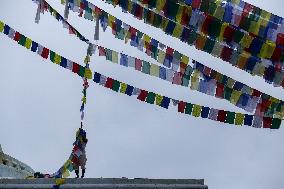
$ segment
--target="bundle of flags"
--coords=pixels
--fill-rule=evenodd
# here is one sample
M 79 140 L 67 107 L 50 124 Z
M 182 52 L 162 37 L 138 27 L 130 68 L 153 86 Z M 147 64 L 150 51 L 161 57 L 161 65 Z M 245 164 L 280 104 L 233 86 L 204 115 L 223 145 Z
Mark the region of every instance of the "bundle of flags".
M 261 38 L 266 39 L 266 38 L 271 41 L 276 41 L 281 42 L 281 35 L 277 35 L 280 33 L 284 33 L 282 29 L 284 24 L 283 22 L 283 18 L 273 14 L 241 0 L 216 1 L 200 0 L 179 0 L 178 3 L 182 2 L 189 6 L 193 9 L 198 9 L 207 14 L 212 15 L 217 18 L 222 22 L 230 24 L 236 27 L 251 33 Z
M 278 59 L 275 47 L 276 48 L 280 48 L 284 45 L 283 36 L 280 29 L 276 30 L 273 29 L 274 25 L 276 27 L 281 24 L 283 19 L 277 16 L 273 15 L 270 21 L 266 21 L 261 17 L 248 13 L 233 12 L 232 7 L 232 3 L 224 1 L 211 1 L 207 0 L 199 1 L 194 1 L 194 6 L 187 2 L 184 3 L 180 1 L 164 0 L 159 3 L 156 1 L 150 1 L 138 0 L 143 6 L 156 11 L 167 18 L 177 23 L 190 28 L 194 27 L 197 31 L 207 35 L 211 38 L 217 39 L 228 44 L 228 45 L 233 46 L 240 51 L 245 51 L 261 58 L 268 58 L 274 61 Z M 265 34 L 265 36 L 258 36 L 258 34 Z M 274 20 L 276 20 L 280 23 L 275 23 Z M 249 7 L 248 4 L 243 7 Z M 248 45 L 252 48 L 247 48 Z M 236 44 L 232 44 L 233 41 Z
M 173 6 L 168 6 L 168 2 L 172 2 L 172 4 L 176 4 L 171 1 L 158 1 L 167 3 L 163 4 L 156 4 L 162 7 L 156 9 L 161 11 L 166 9 L 165 12 L 159 13 L 143 6 L 137 1 L 124 0 L 120 1 L 109 0 L 105 2 L 115 5 L 113 6 L 119 5 L 123 10 L 132 14 L 139 19 L 143 19 L 145 23 L 149 24 L 155 27 L 162 29 L 165 33 L 177 38 L 199 49 L 209 53 L 214 56 L 218 57 L 234 66 L 251 74 L 260 76 L 264 78 L 267 83 L 275 83 L 275 86 L 279 86 L 284 85 L 283 79 L 281 82 L 276 82 L 275 77 L 283 73 L 283 67 L 282 63 L 284 60 L 284 50 L 282 45 L 282 33 L 279 33 L 279 43 L 275 44 L 268 40 L 264 41 L 259 38 L 253 37 L 249 34 L 245 32 L 235 32 L 228 23 L 221 23 L 215 17 L 206 14 L 198 9 L 194 9 L 192 12 L 185 11 L 185 13 L 189 18 L 189 22 L 190 28 L 175 21 L 183 17 L 179 14 L 172 18 L 167 18 L 164 13 L 167 12 L 173 13 Z M 94 6 L 85 0 L 81 0 L 79 5 L 83 4 L 85 9 L 91 9 L 89 5 Z M 76 3 L 71 1 L 71 4 L 76 8 Z M 194 13 L 192 16 L 190 12 Z
M 191 81 L 191 89 L 199 91 L 206 94 L 214 96 L 218 98 L 225 99 L 238 107 L 243 109 L 256 115 L 262 116 L 264 115 L 270 117 L 277 117 L 283 119 L 284 117 L 284 102 L 276 98 L 261 92 L 242 83 L 224 75 L 220 74 L 211 68 L 207 67 L 196 61 L 194 61 L 194 66 Z
M 235 81 L 201 64 L 194 60 L 193 59 L 195 69 L 199 69 L 204 68 L 207 73 L 203 75 L 203 80 L 192 80 L 191 85 L 191 89 L 224 99 L 245 110 L 250 112 L 254 112 L 258 115 L 264 115 L 274 117 L 283 118 L 283 101 L 262 93 L 243 84 Z M 188 64 L 188 57 L 169 47 L 167 47 L 166 52 L 158 49 L 158 61 L 164 65 L 171 67 L 171 69 L 165 68 L 127 55 L 121 54 L 120 63 L 122 65 L 132 67 L 135 63 L 135 69 L 144 73 L 152 75 L 179 85 L 188 86 L 190 78 L 195 78 L 191 76 L 192 69 Z M 145 52 L 149 55 L 150 49 L 156 49 L 152 47 L 164 48 L 166 46 L 154 39 L 152 39 L 138 30 L 120 21 L 116 18 L 97 8 L 98 7 L 93 8 L 98 15 L 106 15 L 107 17 L 101 17 L 99 18 L 108 24 L 100 24 L 112 27 L 113 34 L 120 33 L 124 34 L 125 41 L 131 40 L 130 44 L 135 46 L 137 39 L 137 34 L 143 39 L 142 48 L 137 48 L 142 50 L 144 46 L 148 47 Z M 118 62 L 118 55 L 119 53 L 103 47 L 99 47 L 99 55 L 106 56 L 107 60 L 110 60 L 116 63 Z M 123 27 L 117 27 L 120 28 L 126 28 L 125 32 L 116 32 L 115 27 L 123 25 Z M 208 81 L 209 74 L 211 74 L 211 79 Z M 116 25 L 114 21 L 121 23 Z M 226 78 L 228 81 L 228 87 L 226 84 Z M 224 92 L 221 91 L 226 91 L 226 95 L 223 95 Z M 88 3 L 88 7 L 93 4 Z M 253 96 L 251 91 L 255 91 Z M 73 9 L 77 6 L 73 5 Z M 155 46 L 151 46 L 151 44 L 155 44 Z M 51 6 L 47 4 L 49 8 Z M 150 53 L 151 55 L 156 53 Z M 204 80 L 204 76 L 207 78 Z M 284 77 L 280 77 L 281 80 Z M 71 28 L 75 29 L 70 25 Z
M 284 59 L 284 53 L 280 52 L 278 47 L 273 48 L 270 41 L 263 43 L 263 47 L 259 48 L 259 53 L 263 55 L 262 59 L 245 51 L 240 54 L 240 49 L 236 49 L 236 45 L 245 43 L 246 47 L 241 49 L 255 49 L 255 44 L 260 44 L 258 39 L 253 40 L 249 34 L 237 36 L 233 39 L 238 39 L 239 43 L 234 42 L 233 46 L 229 44 L 224 45 L 213 40 L 212 37 L 207 37 L 202 33 L 200 34 L 192 31 L 186 32 L 184 29 L 184 33 L 188 36 L 188 40 L 180 40 L 194 44 L 197 48 L 213 54 L 213 55 L 221 58 L 226 61 L 228 61 L 233 65 L 253 75 L 257 75 L 263 77 L 265 81 L 272 84 L 277 87 L 284 86 L 284 76 L 282 63 L 276 60 L 272 62 L 266 59 L 263 61 L 264 56 L 281 57 L 280 59 Z M 82 16 L 85 10 L 84 18 L 92 20 L 95 17 L 99 17 L 102 26 L 104 30 L 108 27 L 112 28 L 112 33 L 119 39 L 125 39 L 125 43 L 130 40 L 130 45 L 137 47 L 139 50 L 143 51 L 143 46 L 145 49 L 145 53 L 162 63 L 168 66 L 171 66 L 173 60 L 172 55 L 173 57 L 172 49 L 168 47 L 166 53 L 157 47 L 165 47 L 163 44 L 154 39 L 152 39 L 147 35 L 136 29 L 124 23 L 120 20 L 109 14 L 87 1 L 67 1 L 68 5 L 74 12 L 79 12 L 79 16 Z M 226 27 L 223 33 L 226 34 L 233 34 L 235 33 Z M 182 62 L 180 68 L 182 69 L 186 66 L 186 62 Z M 215 24 L 214 27 L 203 27 L 206 28 L 215 28 Z M 167 58 L 165 62 L 163 57 Z M 236 31 L 235 35 L 239 35 Z
M 271 96 L 261 92 L 231 78 L 221 74 L 210 68 L 203 65 L 197 61 L 193 61 L 194 68 L 188 66 L 184 74 L 149 62 L 121 53 L 99 46 L 99 56 L 105 56 L 106 59 L 117 64 L 119 59 L 119 65 L 135 69 L 137 71 L 159 78 L 177 85 L 188 87 L 189 85 L 192 90 L 196 90 L 202 93 L 226 100 L 239 107 L 251 113 L 261 116 L 284 118 L 284 102 Z
M 0 32 L 2 32 L 12 39 L 28 49 L 46 59 L 49 57 L 51 61 L 67 69 L 71 70 L 75 73 L 82 77 L 86 77 L 88 79 L 93 79 L 94 82 L 99 84 L 114 91 L 119 92 L 125 94 L 129 96 L 137 96 L 137 99 L 144 102 L 162 107 L 168 109 L 171 101 L 175 107 L 176 106 L 178 112 L 187 114 L 195 117 L 206 118 L 217 121 L 231 124 L 252 126 L 256 128 L 263 128 L 278 129 L 281 124 L 281 119 L 269 117 L 236 113 L 223 110 L 218 110 L 204 106 L 199 105 L 174 99 L 152 92 L 132 86 L 127 84 L 105 76 L 99 73 L 95 72 L 93 78 L 91 70 L 69 60 L 43 46 L 26 37 L 15 30 L 6 24 L 0 21 Z M 67 161 L 64 165 L 60 173 L 65 173 L 65 176 L 67 176 L 66 170 L 72 170 L 72 167 L 70 165 L 72 161 Z M 16 32 L 21 38 L 15 38 Z M 10 31 L 16 31 L 14 32 L 10 33 Z M 15 33 L 13 36 L 12 33 Z
M 132 67 L 141 72 L 147 74 L 172 82 L 174 84 L 185 86 L 189 86 L 190 78 L 196 78 L 192 76 L 192 70 L 195 70 L 194 74 L 196 75 L 196 68 L 202 73 L 203 80 L 196 79 L 191 81 L 191 89 L 210 95 L 227 100 L 237 106 L 251 113 L 255 112 L 255 114 L 261 116 L 265 115 L 270 117 L 283 118 L 284 116 L 284 103 L 280 100 L 260 92 L 230 78 L 209 68 L 194 60 L 194 68 L 192 69 L 189 65 L 189 58 L 175 50 L 167 47 L 166 52 L 161 55 L 163 51 L 158 49 L 158 61 L 166 67 L 170 65 L 171 69 L 144 61 L 121 53 L 120 65 Z M 132 27 L 126 24 L 121 22 L 120 26 L 124 24 L 124 28 L 128 28 L 126 32 L 119 32 L 122 33 L 126 33 L 124 36 L 125 40 L 131 39 L 130 44 L 135 44 L 136 35 L 133 38 L 133 33 L 139 34 L 143 40 L 142 49 L 149 44 L 155 44 L 160 47 L 165 47 L 161 43 Z M 118 63 L 118 57 L 119 53 L 109 49 L 99 46 L 99 56 L 106 56 L 106 59 L 116 63 Z M 112 32 L 116 33 L 113 21 L 118 20 L 110 15 L 107 19 L 103 19 L 107 24 L 107 26 L 113 27 Z M 99 9 L 95 9 L 103 15 L 109 15 Z M 283 73 L 281 76 L 279 81 L 283 80 Z M 146 54 L 150 49 L 146 49 Z
M 76 139 L 74 143 L 73 144 L 73 149 L 68 159 L 60 169 L 52 175 L 52 177 L 59 178 L 66 178 L 70 176 L 70 172 L 72 172 L 76 166 L 77 167 L 78 167 L 79 161 L 80 156 L 82 155 L 84 150 L 83 143 L 83 139 L 86 138 L 86 131 L 83 129 L 81 128 L 80 127 L 76 133 Z M 55 183 L 58 185 L 61 185 L 59 184 Z

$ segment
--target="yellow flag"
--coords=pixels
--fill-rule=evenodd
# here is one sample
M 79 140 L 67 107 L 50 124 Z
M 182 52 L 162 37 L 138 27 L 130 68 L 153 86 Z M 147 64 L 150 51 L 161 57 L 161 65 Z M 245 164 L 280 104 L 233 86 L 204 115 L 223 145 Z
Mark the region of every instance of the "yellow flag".
M 267 40 L 263 45 L 261 49 L 260 54 L 262 58 L 271 58 L 271 57 L 273 54 L 276 47 L 276 44 L 274 42 Z
M 224 33 L 227 26 L 228 28 L 229 24 L 224 22 L 222 25 L 219 37 L 219 39 L 223 41 L 224 37 Z
M 227 85 L 229 88 L 233 88 L 234 84 L 235 84 L 235 80 L 231 79 L 233 78 L 228 78 L 226 86 Z
M 58 12 L 54 10 L 52 13 L 55 18 L 56 18 L 56 17 L 58 13 Z
M 125 93 L 127 88 L 127 84 L 123 83 L 121 83 L 120 90 L 121 93 Z
M 153 76 L 159 77 L 159 66 L 155 64 L 151 64 L 150 69 L 150 75 Z
M 128 7 L 127 5 L 128 8 L 129 13 L 132 9 L 132 5 L 133 5 L 132 1 L 125 1 L 128 2 Z
M 266 58 L 267 56 L 268 43 L 266 41 L 262 46 L 262 47 L 260 51 L 259 56 L 262 58 Z
M 86 64 L 90 62 L 90 57 L 91 56 L 87 55 L 84 60 L 85 65 Z
M 235 124 L 237 125 L 241 125 L 239 126 L 243 125 L 245 115 L 240 113 L 236 113 Z
M 1 20 L 0 22 L 0 32 L 3 32 L 4 28 L 4 24 Z
M 163 101 L 163 96 L 162 96 L 158 94 L 156 94 L 156 105 L 161 105 L 162 99 Z
M 81 100 L 85 105 L 86 103 L 86 97 L 84 96 Z
M 240 69 L 244 69 L 245 66 L 248 58 L 249 58 L 250 55 L 246 52 L 242 52 L 244 53 L 240 54 L 239 58 L 238 56 L 237 67 L 239 67 Z
M 161 27 L 163 30 L 164 31 L 165 31 L 168 24 L 169 20 L 163 17 L 162 18 L 162 22 Z
M 67 169 L 64 173 L 63 171 L 62 177 L 64 178 L 68 178 L 70 175 L 70 173 Z M 63 183 L 59 182 L 59 183 L 64 184 L 65 180 Z M 56 184 L 59 185 L 61 184 Z
M 150 43 L 151 39 L 151 37 L 145 34 L 144 35 L 143 37 L 145 42 Z
M 253 37 L 247 34 L 245 34 L 241 40 L 240 45 L 241 43 L 242 47 L 247 48 L 249 48 L 251 44 L 252 40 L 253 42 Z
M 166 54 L 165 52 L 159 49 L 158 50 L 158 62 L 162 64 L 163 64 Z
M 182 5 L 180 5 L 177 13 L 176 18 L 177 23 L 181 23 L 183 10 L 184 10 L 184 6 Z
M 203 108 L 199 105 L 194 105 L 193 107 L 192 114 L 193 116 L 198 117 L 200 116 L 202 109 Z
M 118 52 L 112 51 L 112 62 L 114 63 L 118 63 Z
M 28 49 L 30 49 L 32 44 L 32 40 L 28 38 L 26 38 L 25 47 Z
M 85 71 L 84 77 L 86 77 L 88 79 L 92 79 L 92 71 L 88 68 L 86 68 Z
M 250 32 L 256 35 L 258 35 L 260 26 L 260 23 L 253 21 L 252 20 L 249 28 L 249 30 Z
M 273 97 L 270 97 L 269 101 L 270 100 L 272 102 L 269 106 L 269 108 L 272 108 L 272 105 L 277 103 L 278 105 L 280 102 L 280 100 Z
M 189 62 L 189 57 L 185 56 L 187 55 L 182 55 L 181 62 L 187 65 Z
M 112 23 L 115 21 L 115 17 L 111 15 L 109 15 L 108 20 L 108 24 L 111 28 L 112 27 Z
M 273 97 L 270 97 L 270 101 L 274 103 L 279 103 L 280 101 L 280 100 Z
M 55 53 L 54 62 L 54 63 L 59 64 L 60 64 L 61 60 L 61 56 Z
M 199 82 L 199 76 L 200 72 L 196 70 L 195 70 L 191 77 L 191 84 L 190 88 L 193 90 L 198 90 Z
M 240 2 L 240 0 L 232 0 L 233 5 L 234 4 L 237 4 L 237 6 Z
M 66 169 L 67 169 L 67 168 L 70 164 L 70 160 L 68 160 L 64 163 L 63 167 Z
M 126 33 L 125 40 L 125 42 L 126 44 L 131 37 L 131 34 L 128 30 Z
M 56 185 L 61 185 L 65 183 L 65 179 L 59 178 L 57 180 L 56 178 L 56 182 L 55 180 Z
M 214 14 L 214 17 L 219 18 L 217 19 L 222 20 L 223 18 L 224 12 L 225 14 L 225 10 L 222 6 L 218 6 Z
M 261 18 L 260 16 L 261 24 L 262 26 L 266 27 L 268 24 L 270 20 L 272 14 L 264 10 L 262 10 L 261 13 Z
M 179 24 L 177 24 L 173 32 L 173 36 L 179 38 L 180 38 L 181 35 L 183 30 L 183 26 Z
M 258 71 L 260 72 L 256 74 L 259 76 L 263 76 L 265 72 L 265 68 L 266 69 L 264 65 L 260 65 L 260 67 Z
M 166 0 L 157 0 L 156 7 L 156 9 L 159 13 L 161 11 L 165 4 Z
M 230 102 L 235 105 L 236 105 L 242 93 L 242 92 L 235 90 L 234 89 L 231 95 Z

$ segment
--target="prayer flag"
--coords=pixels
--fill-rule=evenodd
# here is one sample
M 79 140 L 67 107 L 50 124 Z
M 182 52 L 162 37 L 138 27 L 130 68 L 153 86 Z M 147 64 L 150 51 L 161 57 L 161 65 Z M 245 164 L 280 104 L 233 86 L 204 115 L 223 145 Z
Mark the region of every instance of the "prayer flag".
M 152 92 L 148 92 L 146 100 L 147 103 L 154 104 L 156 94 Z

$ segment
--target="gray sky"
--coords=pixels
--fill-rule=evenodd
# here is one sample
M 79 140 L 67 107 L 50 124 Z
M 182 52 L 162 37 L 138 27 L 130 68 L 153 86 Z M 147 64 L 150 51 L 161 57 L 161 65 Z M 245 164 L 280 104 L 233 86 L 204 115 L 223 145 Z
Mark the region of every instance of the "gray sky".
M 269 188 L 282 189 L 284 184 L 284 148 L 280 146 L 284 141 L 284 128 L 275 131 L 223 124 L 205 119 L 196 118 L 178 113 L 172 108 L 168 110 L 137 101 L 134 97 L 129 97 L 106 89 L 90 81 L 87 97 L 87 104 L 85 115 L 85 127 L 89 141 L 87 148 L 87 177 L 113 177 L 180 178 L 204 178 L 207 185 L 212 189 L 249 189 L 253 188 L 264 189 Z M 80 106 L 82 94 L 82 80 L 67 70 L 63 69 L 27 50 L 5 36 L 0 34 L 0 52 L 1 64 L 0 85 L 1 90 L 0 97 L 0 142 L 4 151 L 31 166 L 34 170 L 46 173 L 54 173 L 60 167 L 69 156 L 71 151 L 75 133 L 80 123 Z M 35 24 L 34 20 L 37 6 L 30 0 L 0 0 L 0 19 L 21 33 L 62 55 L 83 65 L 83 60 L 86 53 L 87 45 L 72 35 L 56 20 L 47 13 L 41 16 L 40 24 Z M 244 83 L 283 100 L 284 96 L 283 89 L 274 87 L 264 82 L 262 78 L 255 77 L 203 52 L 197 50 L 163 33 L 159 30 L 147 25 L 128 14 L 122 13 L 120 9 L 105 4 L 100 0 L 90 1 L 131 25 L 185 54 L 218 71 Z M 184 87 L 180 87 L 154 77 L 139 73 L 131 69 L 108 63 L 102 57 L 92 56 L 90 65 L 92 69 L 109 76 L 137 87 L 163 94 L 170 97 L 212 107 L 234 111 L 245 112 L 226 101 L 202 94 Z M 104 33 L 100 32 L 100 44 L 118 51 L 122 50 L 130 55 L 153 61 L 145 55 L 122 41 L 114 38 L 109 29 Z M 79 31 L 90 39 L 94 39 L 95 23 L 78 17 L 75 13 L 70 12 L 69 20 Z M 284 17 L 283 12 L 284 2 L 280 0 L 250 0 L 249 2 L 278 15 Z M 64 8 L 59 0 L 47 1 L 63 15 Z

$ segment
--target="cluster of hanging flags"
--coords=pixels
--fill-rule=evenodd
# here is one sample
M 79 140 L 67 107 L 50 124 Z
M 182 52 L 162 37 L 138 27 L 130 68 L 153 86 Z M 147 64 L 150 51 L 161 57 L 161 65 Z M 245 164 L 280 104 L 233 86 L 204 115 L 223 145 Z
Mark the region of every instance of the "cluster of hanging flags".
M 209 53 L 214 56 L 218 57 L 225 61 L 230 63 L 234 66 L 251 74 L 260 76 L 264 78 L 267 83 L 275 83 L 276 86 L 284 85 L 283 76 L 283 66 L 280 62 L 284 62 L 284 53 L 282 44 L 283 38 L 282 32 L 277 37 L 276 44 L 268 39 L 260 41 L 261 38 L 253 37 L 246 32 L 237 32 L 239 31 L 245 31 L 241 28 L 235 32 L 235 27 L 233 27 L 227 23 L 223 23 L 213 16 L 203 12 L 198 8 L 190 8 L 193 10 L 181 12 L 182 8 L 178 9 L 177 13 L 172 13 L 172 7 L 167 5 L 170 3 L 175 4 L 173 1 L 157 1 L 155 9 L 152 10 L 136 1 L 124 0 L 108 0 L 105 2 L 120 6 L 123 11 L 133 14 L 136 18 L 145 20 L 144 22 L 158 28 L 162 29 L 165 33 L 177 38 L 191 45 L 195 45 L 196 48 Z M 74 1 L 72 0 L 68 0 L 70 9 L 80 13 L 81 16 L 85 10 L 84 18 L 92 19 L 92 14 L 96 12 L 96 7 L 92 4 L 85 0 Z M 177 20 L 181 20 L 185 24 L 180 24 Z M 116 26 L 119 30 L 119 21 Z M 150 1 L 142 1 L 146 4 Z M 284 27 L 279 27 L 280 31 Z M 241 18 L 245 17 L 244 13 Z M 184 20 L 187 15 L 188 19 Z M 183 6 L 187 7 L 190 5 L 185 5 Z M 248 23 L 246 20 L 242 22 Z M 253 24 L 251 28 L 255 28 Z M 280 77 L 282 81 L 278 81 Z M 198 1 L 201 2 L 208 2 L 206 1 Z M 177 4 L 180 8 L 181 5 Z M 162 13 L 158 12 L 159 9 Z M 267 30 L 272 32 L 273 30 Z M 277 34 L 276 30 L 274 33 Z
M 6 24 L 0 21 L 0 32 L 5 34 L 11 39 L 15 41 L 20 45 L 24 47 L 41 56 L 42 58 L 47 59 L 49 58 L 52 62 L 64 68 L 68 69 L 77 74 L 82 78 L 93 79 L 94 82 L 99 84 L 116 92 L 122 93 L 131 96 L 137 96 L 138 101 L 139 100 L 150 104 L 154 104 L 161 107 L 168 109 L 171 102 L 175 106 L 177 106 L 177 111 L 181 113 L 187 114 L 196 117 L 206 118 L 217 121 L 230 124 L 251 126 L 257 128 L 263 128 L 278 129 L 281 124 L 281 119 L 269 117 L 245 114 L 232 112 L 223 110 L 219 110 L 212 108 L 178 100 L 174 99 L 152 92 L 138 88 L 116 80 L 112 78 L 108 77 L 96 72 L 92 74 L 91 70 L 65 58 L 49 49 L 35 42 L 29 38 L 21 34 Z
M 224 98 L 239 106 L 245 107 L 249 109 L 253 109 L 256 101 L 259 101 L 257 112 L 256 110 L 256 115 L 260 116 L 265 116 L 279 118 L 283 118 L 283 102 L 268 95 L 264 94 L 241 83 L 237 82 L 226 76 L 217 73 L 213 70 L 195 61 L 193 70 L 188 64 L 188 58 L 185 58 L 187 63 L 188 72 L 188 76 L 187 82 L 175 82 L 180 80 L 173 77 L 171 82 L 175 84 L 189 83 L 190 75 L 192 80 L 191 83 L 191 88 L 207 94 L 215 95 L 219 98 Z M 170 69 L 169 69 L 146 62 L 133 57 L 121 54 L 120 64 L 124 66 L 132 66 L 141 71 L 149 74 L 153 76 L 159 77 L 162 79 L 166 79 Z M 43 10 L 48 9 L 57 20 L 61 20 L 64 26 L 69 29 L 70 33 L 76 34 L 82 41 L 89 43 L 87 39 L 85 38 L 73 27 L 55 10 L 45 2 L 43 5 Z M 118 53 L 108 49 L 99 46 L 99 55 L 105 55 L 107 59 L 117 63 L 118 59 L 117 58 Z M 221 80 L 228 82 L 228 86 L 231 85 L 231 90 L 225 89 L 219 86 L 215 83 L 217 87 L 213 90 L 208 90 L 214 88 L 212 84 L 213 82 L 208 82 L 208 79 L 210 72 L 214 74 L 210 77 L 211 81 L 217 79 L 218 83 L 221 75 Z M 209 85 L 205 86 L 203 81 L 195 79 L 197 75 L 202 76 L 206 76 L 207 81 Z M 58 57 L 53 60 L 51 52 L 51 61 L 52 61 L 58 64 L 59 62 L 64 66 L 65 58 L 63 57 L 59 59 L 64 61 L 60 62 Z M 252 99 L 247 98 L 247 96 L 242 96 L 241 92 L 247 92 L 242 94 L 253 95 L 254 99 L 252 102 L 248 102 Z M 175 71 L 171 70 L 173 74 L 173 76 L 177 73 L 182 73 L 182 72 L 179 66 L 180 72 Z M 6 32 L 5 32 L 5 28 L 3 23 L 2 26 L 5 34 L 10 26 L 6 26 Z M 13 28 L 9 34 L 13 33 Z M 70 64 L 70 60 L 66 60 L 69 64 Z M 81 71 L 81 75 L 78 73 L 82 78 L 82 71 Z M 240 92 L 236 92 L 234 89 L 238 90 Z M 72 72 L 76 73 L 76 69 Z M 216 88 L 216 95 L 214 92 Z M 257 100 L 256 96 L 260 98 Z M 100 10 L 96 12 L 102 12 Z M 230 99 L 230 93 L 232 97 Z M 243 97 L 238 99 L 237 97 Z M 84 102 L 84 98 L 81 100 Z M 79 70 L 83 70 L 82 68 Z M 207 89 L 207 91 L 203 89 Z
M 240 108 L 252 113 L 255 112 L 256 115 L 263 116 L 283 118 L 284 114 L 283 107 L 284 103 L 280 100 L 265 94 L 259 91 L 232 79 L 226 76 L 219 75 L 216 71 L 209 68 L 196 61 L 195 60 L 193 68 L 189 67 L 183 75 L 179 72 L 176 72 L 170 69 L 145 61 L 140 60 L 140 59 L 110 50 L 99 46 L 99 56 L 105 56 L 107 60 L 111 61 L 114 63 L 118 63 L 122 66 L 133 68 L 137 71 L 159 78 L 177 85 L 188 87 L 190 85 L 191 90 L 196 90 L 205 94 L 217 97 L 218 98 L 225 99 Z
M 72 144 L 74 145 L 72 151 L 67 161 L 61 166 L 59 170 L 51 175 L 50 176 L 50 177 L 61 178 L 68 178 L 70 175 L 70 171 L 71 173 L 74 169 L 74 168 L 79 166 L 79 159 L 80 157 L 83 153 L 82 144 L 83 146 L 83 138 L 87 137 L 86 136 L 86 131 L 81 128 L 80 127 L 76 133 L 76 139 L 74 143 Z M 62 185 L 57 183 L 56 183 L 56 185 Z
M 283 25 L 283 18 L 268 12 L 248 3 L 241 0 L 214 1 L 202 0 L 179 0 L 179 2 L 183 2 L 188 5 L 195 9 L 201 9 L 205 14 L 213 15 L 221 21 L 232 25 L 240 28 L 244 30 L 262 38 L 266 38 L 274 42 L 278 39 L 277 36 Z
M 249 112 L 255 112 L 256 115 L 283 118 L 284 116 L 284 102 L 243 84 L 217 72 L 209 68 L 194 60 L 194 68 L 192 69 L 188 64 L 189 60 L 187 56 L 183 55 L 167 46 L 167 53 L 171 49 L 172 54 L 168 53 L 164 56 L 159 56 L 159 62 L 167 67 L 171 59 L 173 63 L 170 69 L 154 64 L 120 53 L 120 65 L 132 67 L 141 72 L 152 75 L 171 82 L 178 85 L 188 86 L 190 78 L 192 78 L 191 83 L 191 89 L 210 95 L 227 100 L 237 106 Z M 156 40 L 151 38 L 145 34 L 126 24 L 121 22 L 128 29 L 121 38 L 126 40 L 131 39 L 130 45 L 134 45 L 136 38 L 131 35 L 131 30 L 138 31 L 144 38 L 148 38 L 151 40 L 144 40 L 140 49 L 146 46 L 146 53 L 154 48 L 147 48 L 154 41 L 162 47 L 161 43 Z M 118 63 L 118 55 L 119 53 L 103 47 L 99 47 L 99 56 L 106 56 L 106 59 Z M 107 21 L 107 24 L 101 24 L 106 28 L 107 26 L 112 27 L 113 33 L 117 34 L 116 30 L 113 27 L 113 21 L 118 19 L 110 15 L 108 17 L 111 21 Z M 96 7 L 93 10 L 101 15 L 109 15 Z M 201 76 L 202 80 L 195 78 L 200 78 Z M 164 51 L 159 51 L 159 54 Z M 84 17 L 88 19 L 88 16 Z
M 167 1 L 161 1 L 159 5 L 157 1 L 150 1 L 138 0 L 141 4 L 145 5 L 150 9 L 155 10 L 161 14 L 179 24 L 192 28 L 192 27 L 210 37 L 229 44 L 235 42 L 234 47 L 238 48 L 241 51 L 245 51 L 254 55 L 260 58 L 271 58 L 274 62 L 276 59 L 275 47 L 279 45 L 284 45 L 284 36 L 277 33 L 267 25 L 270 22 L 258 18 L 254 21 L 253 19 L 247 18 L 247 15 L 235 14 L 230 10 L 231 4 L 223 1 L 213 1 L 211 2 L 207 0 L 199 1 L 199 5 L 194 2 L 194 7 L 187 2 L 186 4 L 176 1 L 169 0 Z M 258 36 L 258 34 L 263 34 L 269 37 L 267 41 L 262 38 Z M 270 47 L 269 54 L 267 54 L 266 49 Z M 276 44 L 271 40 L 276 40 Z M 202 21 L 204 23 L 197 23 Z M 196 21 L 192 18 L 196 18 Z

